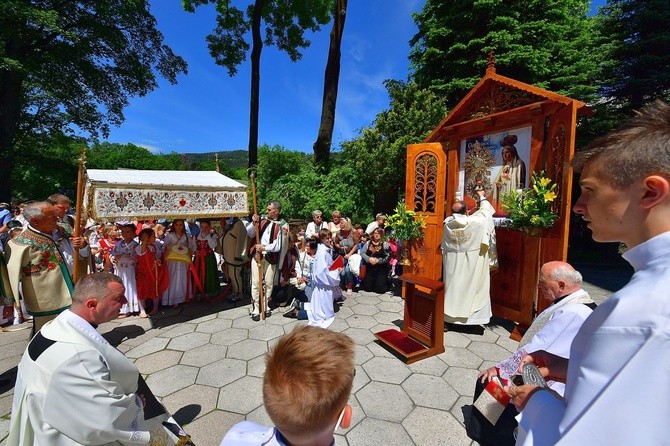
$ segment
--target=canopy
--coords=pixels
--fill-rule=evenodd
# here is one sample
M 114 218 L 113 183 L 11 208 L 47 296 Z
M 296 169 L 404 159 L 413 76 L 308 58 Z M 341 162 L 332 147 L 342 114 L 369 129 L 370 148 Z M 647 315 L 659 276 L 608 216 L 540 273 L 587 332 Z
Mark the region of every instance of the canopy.
M 89 169 L 87 173 L 86 189 L 84 197 L 84 207 L 89 218 L 96 220 L 180 218 L 215 218 L 248 215 L 247 186 L 215 171 L 169 171 L 135 170 L 111 170 Z

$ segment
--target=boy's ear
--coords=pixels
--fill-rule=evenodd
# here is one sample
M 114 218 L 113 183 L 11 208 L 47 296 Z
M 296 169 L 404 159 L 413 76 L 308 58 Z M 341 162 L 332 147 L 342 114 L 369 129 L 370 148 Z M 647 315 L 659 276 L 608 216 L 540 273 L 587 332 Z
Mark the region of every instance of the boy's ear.
M 352 412 L 353 412 L 351 404 L 347 404 L 344 410 L 344 414 L 340 423 L 340 427 L 344 429 L 348 429 L 350 427 L 352 420 Z
M 644 208 L 650 209 L 665 200 L 670 194 L 670 184 L 666 178 L 658 175 L 651 175 L 646 178 L 644 183 L 645 189 L 645 193 L 642 199 L 641 203 Z

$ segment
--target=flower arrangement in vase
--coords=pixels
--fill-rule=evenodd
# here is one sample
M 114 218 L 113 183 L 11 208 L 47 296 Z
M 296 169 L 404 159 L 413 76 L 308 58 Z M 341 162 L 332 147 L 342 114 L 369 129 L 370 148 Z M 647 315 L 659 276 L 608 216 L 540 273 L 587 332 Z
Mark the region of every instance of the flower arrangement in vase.
M 392 231 L 392 236 L 397 240 L 402 241 L 401 261 L 398 263 L 404 266 L 412 265 L 409 259 L 409 246 L 411 242 L 423 237 L 426 224 L 425 218 L 421 215 L 407 209 L 404 202 L 399 202 L 394 210 L 394 214 L 390 215 L 387 219 L 386 224 Z
M 559 215 L 554 211 L 553 202 L 557 198 L 556 189 L 557 185 L 551 179 L 547 177 L 544 171 L 534 172 L 531 177 L 531 187 L 504 194 L 501 198 L 502 209 L 507 213 L 510 220 L 509 227 L 530 234 L 536 234 L 542 230 L 553 226 Z

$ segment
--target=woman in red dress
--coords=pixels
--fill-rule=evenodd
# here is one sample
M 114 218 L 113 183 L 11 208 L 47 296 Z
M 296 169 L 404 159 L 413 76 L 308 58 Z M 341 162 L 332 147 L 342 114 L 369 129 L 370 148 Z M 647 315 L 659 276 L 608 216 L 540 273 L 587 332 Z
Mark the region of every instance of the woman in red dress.
M 136 271 L 137 293 L 141 311 L 140 317 L 146 317 L 145 301 L 151 298 L 153 305 L 150 315 L 155 315 L 158 311 L 158 298 L 167 287 L 168 283 L 166 275 L 160 261 L 157 257 L 156 248 L 154 244 L 155 238 L 155 234 L 152 228 L 146 228 L 139 233 L 140 245 L 136 248 L 138 261 Z
M 114 273 L 110 254 L 114 247 L 118 239 L 118 230 L 115 225 L 106 225 L 102 231 L 102 238 L 99 242 L 100 248 L 98 255 L 102 261 L 103 267 L 102 271 Z

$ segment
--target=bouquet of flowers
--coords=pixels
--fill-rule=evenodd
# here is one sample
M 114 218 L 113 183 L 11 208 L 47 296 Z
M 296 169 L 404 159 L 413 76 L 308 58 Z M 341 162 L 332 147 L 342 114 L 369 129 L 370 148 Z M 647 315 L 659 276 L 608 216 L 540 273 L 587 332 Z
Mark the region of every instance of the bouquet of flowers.
M 404 240 L 411 241 L 423 237 L 426 224 L 424 217 L 415 213 L 415 212 L 407 209 L 404 202 L 399 202 L 394 210 L 394 214 L 393 214 L 387 218 L 386 225 L 392 229 L 393 236 L 398 240 Z
M 502 209 L 507 212 L 511 221 L 509 226 L 515 229 L 522 230 L 537 228 L 548 228 L 552 227 L 558 217 L 557 213 L 553 209 L 552 203 L 557 197 L 555 190 L 557 185 L 546 176 L 544 171 L 532 173 L 531 182 L 531 187 L 518 191 L 513 191 L 508 194 L 504 194 L 501 198 Z

